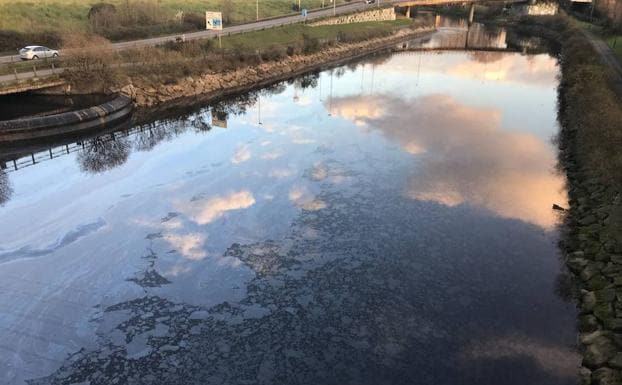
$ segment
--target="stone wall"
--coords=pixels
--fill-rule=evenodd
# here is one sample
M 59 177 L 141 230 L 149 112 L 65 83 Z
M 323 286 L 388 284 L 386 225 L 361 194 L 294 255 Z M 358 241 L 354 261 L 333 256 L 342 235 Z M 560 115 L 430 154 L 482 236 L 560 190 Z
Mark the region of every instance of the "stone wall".
M 543 2 L 530 5 L 532 4 L 522 5 L 524 4 L 516 5 L 512 5 L 511 10 L 512 15 L 517 16 L 533 16 L 552 15 L 556 15 L 559 10 L 559 4 L 551 2 Z
M 379 21 L 396 20 L 395 8 L 391 7 L 389 8 L 384 8 L 365 11 L 357 13 L 333 17 L 310 23 L 308 24 L 311 26 L 330 25 L 345 24 L 374 21 Z
M 177 84 L 144 84 L 140 77 L 133 79 L 132 85 L 124 87 L 121 92 L 131 97 L 140 109 L 162 106 L 186 105 L 200 97 L 203 103 L 225 96 L 247 91 L 251 89 L 261 87 L 302 74 L 309 71 L 319 69 L 325 66 L 336 65 L 364 56 L 382 49 L 391 49 L 396 44 L 421 35 L 433 32 L 434 27 L 423 27 L 415 30 L 407 29 L 400 30 L 390 36 L 369 39 L 361 42 L 345 44 L 324 49 L 319 52 L 311 54 L 290 56 L 282 60 L 266 62 L 253 66 L 244 67 L 234 71 L 220 72 L 210 72 L 197 76 L 179 80 Z

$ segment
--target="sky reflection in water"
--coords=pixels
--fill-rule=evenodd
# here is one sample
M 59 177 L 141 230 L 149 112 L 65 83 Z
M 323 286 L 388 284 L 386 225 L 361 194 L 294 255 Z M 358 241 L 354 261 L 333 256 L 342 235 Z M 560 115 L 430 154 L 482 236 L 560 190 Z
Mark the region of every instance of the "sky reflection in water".
M 553 293 L 558 269 L 552 203 L 565 204 L 563 178 L 554 173 L 555 153 L 549 139 L 555 134 L 556 66 L 551 57 L 498 53 L 440 53 L 408 53 L 377 57 L 253 95 L 241 103 L 224 103 L 113 141 L 102 141 L 87 150 L 2 175 L 4 191 L 13 190 L 0 211 L 0 341 L 0 384 L 46 377 L 37 383 L 108 382 L 116 375 L 127 383 L 243 383 L 267 383 L 572 384 L 578 359 L 574 351 L 574 311 Z M 209 127 L 212 113 L 222 118 L 228 110 L 227 128 Z

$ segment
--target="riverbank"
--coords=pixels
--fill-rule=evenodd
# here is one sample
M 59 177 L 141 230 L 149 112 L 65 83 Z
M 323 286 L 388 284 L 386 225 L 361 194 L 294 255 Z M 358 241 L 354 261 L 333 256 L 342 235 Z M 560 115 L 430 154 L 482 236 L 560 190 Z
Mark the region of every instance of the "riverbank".
M 331 66 L 338 65 L 346 61 L 358 58 L 394 45 L 402 41 L 421 36 L 434 31 L 431 27 L 422 27 L 415 29 L 401 29 L 390 35 L 368 39 L 358 42 L 327 45 L 314 53 L 288 55 L 277 60 L 267 60 L 252 66 L 244 66 L 232 71 L 208 71 L 197 76 L 188 76 L 178 80 L 173 84 L 156 84 L 141 76 L 129 77 L 129 84 L 119 90 L 131 97 L 139 109 L 166 108 L 177 104 L 189 102 L 189 99 L 199 99 L 203 102 L 208 102 L 215 99 L 261 87 L 308 72 Z
M 579 341 L 584 356 L 580 373 L 581 384 L 622 384 L 622 155 L 619 151 L 622 145 L 622 101 L 617 93 L 618 75 L 609 68 L 577 23 L 565 15 L 548 18 L 530 19 L 518 27 L 527 33 L 534 32 L 558 43 L 560 50 L 561 81 L 559 87 L 559 112 L 560 130 L 558 141 L 560 150 L 559 167 L 566 173 L 568 180 L 569 207 L 562 230 L 561 246 L 565 263 L 575 278 L 575 295 L 580 313 L 578 321 Z

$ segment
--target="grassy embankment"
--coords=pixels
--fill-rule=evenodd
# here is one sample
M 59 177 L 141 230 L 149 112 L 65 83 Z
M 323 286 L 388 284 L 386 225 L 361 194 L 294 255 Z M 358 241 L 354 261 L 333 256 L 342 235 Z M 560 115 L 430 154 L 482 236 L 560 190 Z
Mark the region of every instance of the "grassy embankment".
M 98 0 L 40 0 L 34 1 L 0 0 L 0 52 L 12 52 L 17 48 L 27 44 L 39 44 L 61 47 L 64 33 L 81 33 L 92 32 L 114 41 L 126 40 L 204 29 L 204 14 L 206 10 L 223 11 L 226 25 L 243 23 L 256 20 L 255 2 L 248 0 L 161 0 L 157 1 L 139 0 L 103 0 L 114 7 L 114 12 L 102 12 L 96 17 L 88 17 L 89 11 Z M 292 0 L 260 0 L 259 18 L 267 18 L 292 13 Z M 323 0 L 301 0 L 301 8 L 314 9 L 322 6 Z M 175 18 L 179 11 L 183 11 L 182 18 Z M 339 5 L 347 0 L 336 0 Z M 324 0 L 325 4 L 329 5 L 330 1 Z
M 422 22 L 400 19 L 394 21 L 372 22 L 343 25 L 333 25 L 313 27 L 299 24 L 229 36 L 222 37 L 222 50 L 219 46 L 217 39 L 201 40 L 182 43 L 170 43 L 155 47 L 117 51 L 107 48 L 104 42 L 97 42 L 100 46 L 95 49 L 79 50 L 77 55 L 65 55 L 64 66 L 72 69 L 63 73 L 68 81 L 78 87 L 86 84 L 103 89 L 112 86 L 126 83 L 128 78 L 137 79 L 146 84 L 173 84 L 185 77 L 207 73 L 221 73 L 267 62 L 281 60 L 294 55 L 314 53 L 326 47 L 344 43 L 351 43 L 390 35 L 399 29 L 420 27 Z M 85 42 L 78 39 L 74 46 L 86 46 Z
M 283 27 L 270 29 L 249 33 L 234 35 L 222 38 L 223 48 L 230 49 L 241 47 L 255 49 L 263 49 L 278 46 L 289 46 L 303 43 L 303 35 L 323 41 L 333 41 L 339 38 L 353 40 L 362 40 L 368 37 L 383 35 L 388 35 L 398 28 L 413 26 L 413 22 L 406 19 L 399 19 L 394 21 L 368 22 L 351 24 L 310 27 L 303 24 L 296 24 Z
M 367 37 L 376 36 L 390 33 L 397 28 L 407 27 L 413 24 L 407 19 L 399 19 L 395 21 L 361 23 L 344 25 L 310 27 L 303 24 L 298 24 L 252 32 L 222 37 L 222 48 L 226 51 L 243 49 L 264 50 L 279 46 L 286 47 L 300 45 L 304 42 L 303 35 L 321 41 L 332 41 L 339 39 L 361 40 Z M 12 74 L 16 71 L 17 73 L 32 72 L 34 67 L 38 70 L 51 69 L 54 61 L 56 69 L 63 66 L 63 59 L 56 60 L 42 60 L 30 62 L 18 62 L 0 66 L 0 75 Z M 182 45 L 176 44 L 169 44 L 159 48 L 163 48 L 173 51 L 191 53 L 188 47 L 193 46 L 195 49 L 193 53 L 201 53 L 196 50 L 197 46 L 206 53 L 216 53 L 218 44 L 216 40 L 211 40 L 200 42 L 195 42 Z M 145 50 L 131 50 L 126 53 L 121 53 L 120 57 L 126 61 L 132 61 L 132 57 L 142 57 Z
M 622 161 L 622 101 L 616 92 L 610 69 L 601 62 L 600 57 L 582 32 L 580 24 L 565 15 L 555 17 L 544 17 L 529 19 L 515 27 L 531 34 L 549 37 L 560 45 L 561 79 L 559 89 L 559 118 L 561 126 L 559 137 L 560 167 L 567 174 L 570 205 L 561 242 L 566 264 L 574 274 L 577 284 L 576 295 L 579 301 L 579 316 L 578 325 L 583 351 L 583 366 L 580 371 L 581 384 L 622 384 Z

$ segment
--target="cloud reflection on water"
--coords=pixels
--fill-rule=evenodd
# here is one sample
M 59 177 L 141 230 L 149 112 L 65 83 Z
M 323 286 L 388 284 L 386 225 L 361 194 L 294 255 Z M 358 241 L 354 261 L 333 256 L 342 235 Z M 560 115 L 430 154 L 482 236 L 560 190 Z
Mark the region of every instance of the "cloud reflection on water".
M 577 362 L 579 362 L 580 358 L 577 352 L 557 346 L 551 345 L 523 336 L 519 337 L 498 337 L 483 341 L 476 341 L 462 353 L 463 360 L 467 362 L 475 360 L 498 360 L 506 358 L 511 358 L 528 357 L 534 361 L 540 369 L 556 377 L 571 380 L 576 378 L 577 372 Z
M 197 199 L 185 204 L 181 205 L 179 209 L 188 216 L 195 222 L 200 225 L 206 225 L 223 216 L 228 211 L 243 209 L 247 208 L 255 204 L 255 199 L 252 193 L 246 189 L 241 191 L 230 193 L 223 196 L 217 196 L 207 199 Z
M 248 145 L 244 144 L 245 145 L 240 145 L 237 147 L 231 160 L 233 164 L 237 164 L 242 163 L 247 161 L 251 158 L 251 154 L 250 149 Z
M 392 57 L 383 67 L 395 73 L 408 73 L 419 72 L 423 74 L 445 74 L 451 77 L 473 80 L 494 80 L 518 84 L 522 86 L 526 85 L 549 88 L 557 86 L 557 81 L 554 75 L 557 71 L 557 62 L 547 55 L 521 55 L 517 53 L 497 52 L 474 51 L 468 53 L 469 60 L 465 60 L 464 53 L 447 52 L 440 55 L 436 52 L 406 52 Z M 413 56 L 420 58 L 418 64 L 413 66 Z
M 306 186 L 295 186 L 290 189 L 288 196 L 289 200 L 296 205 L 296 206 L 308 211 L 315 211 L 323 209 L 327 207 L 327 203 L 322 200 L 318 198 L 312 193 L 309 190 Z
M 207 255 L 204 249 L 204 245 L 207 239 L 206 234 L 192 233 L 183 235 L 173 234 L 169 234 L 164 237 L 167 242 L 180 254 L 185 257 L 192 260 L 199 260 L 205 258 Z
M 408 100 L 390 96 L 354 96 L 335 98 L 332 103 L 334 114 L 356 122 L 362 122 L 367 130 L 378 130 L 387 138 L 400 144 L 404 151 L 417 156 L 418 161 L 407 184 L 405 195 L 413 199 L 433 201 L 450 206 L 466 203 L 486 208 L 503 217 L 516 218 L 550 229 L 557 221 L 550 208 L 553 203 L 565 203 L 564 179 L 552 172 L 555 161 L 552 151 L 545 142 L 533 135 L 505 130 L 501 125 L 502 115 L 500 111 L 490 108 L 473 107 L 462 104 L 452 97 L 438 94 L 424 96 Z

